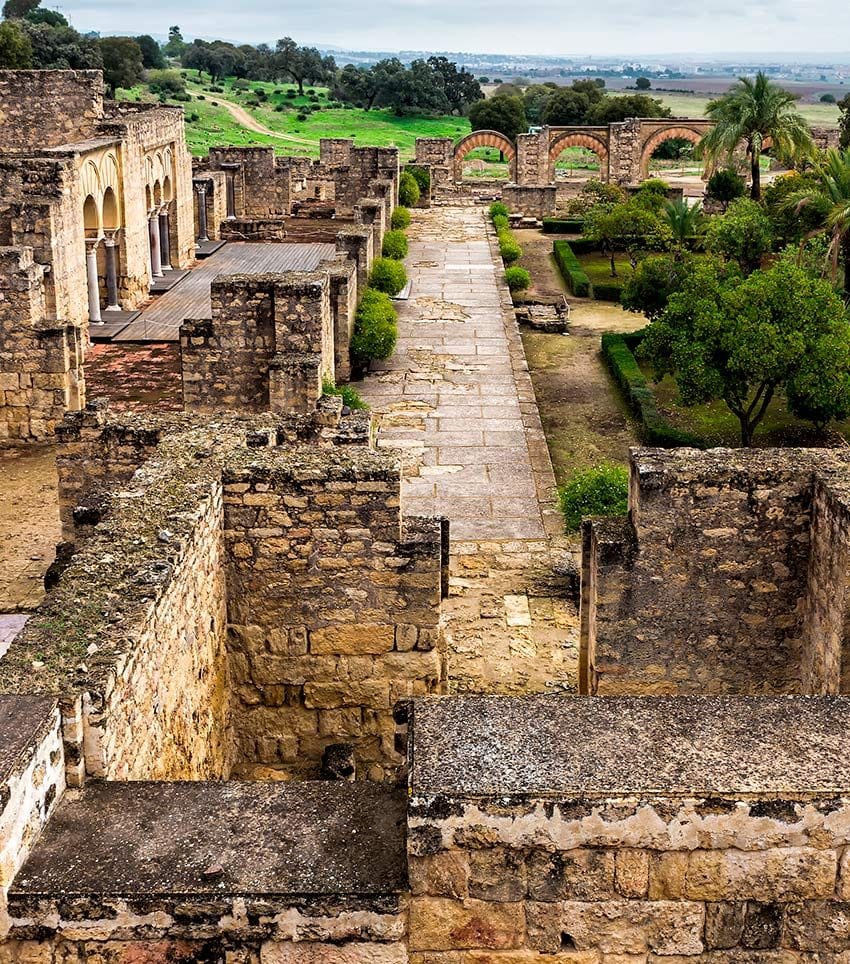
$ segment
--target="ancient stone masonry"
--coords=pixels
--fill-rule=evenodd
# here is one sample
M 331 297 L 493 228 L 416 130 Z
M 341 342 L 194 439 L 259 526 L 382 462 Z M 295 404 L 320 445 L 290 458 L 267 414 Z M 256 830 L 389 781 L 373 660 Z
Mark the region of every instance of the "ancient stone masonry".
M 591 694 L 670 693 L 808 694 L 844 692 L 848 532 L 847 459 L 842 450 L 693 451 L 636 450 L 633 454 L 629 520 L 585 523 L 584 536 L 582 619 L 582 687 Z

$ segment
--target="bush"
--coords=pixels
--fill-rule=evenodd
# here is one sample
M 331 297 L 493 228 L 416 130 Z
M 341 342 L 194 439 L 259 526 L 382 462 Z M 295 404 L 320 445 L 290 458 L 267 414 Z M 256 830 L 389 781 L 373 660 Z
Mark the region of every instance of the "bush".
M 411 222 L 411 215 L 409 209 L 402 206 L 398 206 L 393 211 L 391 217 L 391 228 L 394 230 L 404 230 L 408 228 Z
M 368 410 L 368 406 L 357 391 L 351 385 L 345 385 L 337 386 L 332 380 L 325 378 L 322 384 L 322 394 L 326 396 L 338 396 L 342 398 L 344 406 L 352 410 Z
M 218 85 L 212 85 L 207 89 L 212 93 L 223 93 L 225 92 L 224 88 Z
M 522 248 L 508 229 L 504 229 L 498 233 L 500 254 L 504 263 L 509 265 L 520 259 L 522 255 Z
M 531 274 L 525 269 L 518 266 L 507 267 L 504 276 L 505 280 L 510 291 L 515 292 L 527 289 L 531 283 Z
M 355 315 L 355 326 L 350 347 L 350 353 L 353 364 L 360 369 L 366 367 L 371 360 L 387 358 L 393 353 L 397 338 L 397 316 L 389 295 L 372 288 L 366 288 Z
M 568 242 L 560 240 L 553 243 L 553 251 L 556 263 L 564 279 L 572 294 L 577 297 L 590 297 L 590 281 Z
M 619 303 L 621 299 L 622 291 L 622 286 L 618 284 L 608 284 L 610 283 L 599 284 L 594 282 L 592 286 L 592 295 L 595 300 Z
M 426 195 L 430 190 L 431 182 L 431 178 L 429 170 L 423 167 L 414 165 L 409 165 L 406 169 L 416 181 L 420 189 L 420 195 Z
M 308 115 L 302 111 L 303 112 L 299 112 L 296 116 L 296 119 L 301 122 L 306 121 L 308 117 Z
M 604 516 L 625 516 L 628 511 L 628 494 L 629 484 L 628 469 L 624 466 L 606 462 L 592 468 L 576 473 L 559 492 L 560 505 L 564 518 L 566 531 L 573 532 L 579 530 L 583 519 Z
M 548 217 L 543 219 L 543 233 L 582 233 L 584 226 L 584 220 L 576 218 L 562 218 Z
M 399 184 L 399 202 L 402 206 L 409 207 L 415 206 L 419 202 L 421 194 L 418 183 L 410 172 L 406 170 L 401 173 Z
M 508 218 L 510 212 L 507 206 L 501 202 L 493 202 L 489 208 L 489 215 L 492 221 L 497 216 Z
M 492 222 L 498 234 L 509 229 L 509 217 L 499 214 L 492 217 Z
M 622 390 L 626 401 L 640 422 L 642 438 L 645 444 L 668 448 L 685 446 L 703 448 L 704 444 L 701 439 L 675 428 L 668 423 L 658 411 L 654 395 L 633 354 L 643 339 L 643 331 L 626 336 L 611 334 L 602 334 L 602 355 L 612 374 Z
M 715 171 L 708 180 L 706 191 L 706 196 L 721 203 L 725 209 L 732 201 L 744 196 L 746 189 L 746 180 L 733 169 L 726 168 Z
M 285 96 L 290 99 L 293 99 L 297 97 L 297 91 L 294 89 L 288 89 Z
M 596 240 L 582 237 L 582 238 L 573 239 L 568 242 L 574 254 L 579 255 L 599 251 L 600 245 Z
M 401 260 L 406 257 L 408 250 L 408 242 L 405 233 L 401 230 L 389 230 L 384 237 L 382 251 L 383 256 L 397 260 Z
M 369 278 L 369 286 L 390 296 L 395 296 L 404 288 L 407 282 L 407 276 L 404 266 L 399 261 L 383 257 L 375 260 Z

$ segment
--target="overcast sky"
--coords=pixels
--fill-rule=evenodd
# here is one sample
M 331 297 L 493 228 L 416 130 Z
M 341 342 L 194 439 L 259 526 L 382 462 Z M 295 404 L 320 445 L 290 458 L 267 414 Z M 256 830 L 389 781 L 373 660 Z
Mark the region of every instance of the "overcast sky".
M 124 33 L 165 33 L 170 24 L 178 23 L 186 35 L 255 43 L 290 35 L 301 43 L 334 45 L 350 49 L 376 50 L 425 49 L 503 53 L 533 53 L 583 56 L 617 54 L 634 57 L 651 53 L 715 53 L 797 51 L 836 53 L 850 49 L 850 15 L 847 0 L 634 0 L 595 0 L 572 3 L 564 0 L 464 0 L 352 0 L 175 0 L 43 0 L 43 6 L 62 10 L 77 29 Z

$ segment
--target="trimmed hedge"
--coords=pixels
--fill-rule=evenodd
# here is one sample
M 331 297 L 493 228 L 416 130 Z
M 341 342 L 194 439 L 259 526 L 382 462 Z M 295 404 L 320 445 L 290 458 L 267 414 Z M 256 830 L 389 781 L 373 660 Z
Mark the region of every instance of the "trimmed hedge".
M 397 206 L 393 211 L 391 217 L 391 230 L 404 230 L 408 228 L 411 222 L 411 215 L 409 209 L 403 206 Z
M 508 217 L 509 213 L 510 213 L 508 207 L 502 202 L 493 202 L 489 207 L 489 215 L 492 221 L 496 216 Z
M 494 227 L 497 232 L 498 233 L 509 229 L 509 220 L 507 216 L 499 214 L 493 216 L 492 221 Z
M 350 345 L 351 360 L 355 368 L 363 370 L 372 359 L 384 359 L 390 356 L 394 350 L 397 338 L 397 315 L 389 295 L 372 288 L 367 288 L 363 294 L 355 316 L 355 326 Z
M 413 207 L 419 202 L 421 194 L 419 185 L 413 174 L 406 170 L 401 173 L 399 183 L 399 205 L 405 207 Z
M 397 260 L 401 260 L 407 256 L 408 250 L 408 242 L 407 237 L 403 230 L 394 229 L 386 232 L 383 240 L 382 253 L 383 256 Z
M 561 510 L 564 516 L 565 528 L 568 533 L 580 530 L 583 519 L 607 516 L 625 516 L 628 511 L 629 472 L 626 466 L 606 462 L 576 474 L 559 491 L 559 499 Z
M 689 433 L 681 431 L 670 425 L 657 409 L 655 397 L 624 336 L 615 334 L 603 334 L 602 339 L 602 354 L 612 374 L 619 385 L 629 406 L 640 421 L 644 444 L 667 448 L 684 447 L 706 448 L 703 440 Z M 629 342 L 634 346 L 639 344 L 643 334 L 639 332 L 629 336 Z
M 556 263 L 572 294 L 577 297 L 590 297 L 590 281 L 568 242 L 563 240 L 553 242 L 553 251 Z
M 504 274 L 505 281 L 510 291 L 515 292 L 527 289 L 531 284 L 531 274 L 525 269 L 518 266 L 513 266 L 507 268 Z
M 391 258 L 381 257 L 374 261 L 369 277 L 369 287 L 392 296 L 396 295 L 407 285 L 407 277 L 405 269 L 402 263 Z
M 578 219 L 547 217 L 542 220 L 543 233 L 582 233 L 584 228 L 584 219 Z
M 504 229 L 498 233 L 500 254 L 505 264 L 509 265 L 520 259 L 522 255 L 522 249 L 509 229 Z
M 575 254 L 586 254 L 595 252 L 599 250 L 599 245 L 596 241 L 584 237 L 573 239 L 568 242 L 571 248 Z
M 618 284 L 602 284 L 592 283 L 592 295 L 595 300 L 606 301 L 618 303 L 621 301 L 622 290 L 622 286 Z

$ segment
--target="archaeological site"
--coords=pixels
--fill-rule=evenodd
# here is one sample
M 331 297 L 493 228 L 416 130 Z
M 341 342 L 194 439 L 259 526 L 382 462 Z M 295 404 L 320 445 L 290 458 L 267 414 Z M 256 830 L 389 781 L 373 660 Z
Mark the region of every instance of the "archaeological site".
M 583 147 L 599 158 L 597 190 L 639 195 L 659 144 L 711 138 L 711 119 L 632 118 L 603 125 L 542 126 L 513 138 L 480 129 L 461 138 L 420 136 L 411 155 L 361 138 L 322 138 L 317 157 L 287 152 L 290 143 L 227 145 L 189 154 L 182 107 L 108 99 L 100 70 L 5 70 L 0 83 L 0 964 L 850 964 L 850 449 L 845 441 L 733 448 L 641 433 L 599 358 L 599 334 L 628 344 L 647 319 L 563 286 L 547 233 L 579 191 L 554 168 L 564 148 Z M 571 416 L 617 436 L 628 471 L 619 511 L 589 516 L 566 535 L 559 488 L 571 463 L 617 458 L 609 442 L 573 443 Z M 503 154 L 510 176 L 499 186 L 464 179 L 463 158 L 482 147 Z M 514 230 L 544 304 L 516 298 L 508 252 Z M 550 387 L 542 346 L 584 366 L 569 391 Z M 834 146 L 835 132 L 813 130 L 817 148 Z M 536 311 L 551 328 L 519 328 Z

